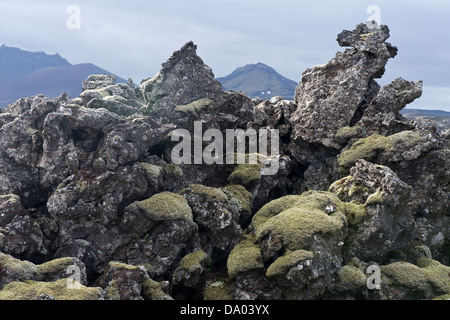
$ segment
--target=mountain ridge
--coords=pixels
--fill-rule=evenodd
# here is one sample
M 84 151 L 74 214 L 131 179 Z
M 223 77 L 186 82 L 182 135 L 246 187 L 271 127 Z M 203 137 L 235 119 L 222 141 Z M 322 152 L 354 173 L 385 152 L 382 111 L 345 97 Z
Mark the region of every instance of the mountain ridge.
M 19 48 L 2 45 L 0 48 L 0 108 L 3 108 L 21 98 L 42 94 L 49 97 L 56 98 L 65 92 L 72 97 L 77 97 L 82 91 L 81 84 L 84 79 L 93 74 L 114 74 L 91 63 L 82 63 L 73 65 L 69 61 L 58 54 L 48 54 L 42 51 L 35 52 L 23 50 Z M 117 76 L 117 82 L 122 83 L 127 81 Z
M 35 51 L 37 52 L 23 50 L 17 47 L 10 47 L 3 44 L 0 48 L 0 84 L 10 81 L 12 79 L 16 79 L 29 73 L 40 69 L 44 67 L 58 67 L 69 66 L 72 64 L 66 59 L 61 57 L 58 53 L 54 54 L 48 54 L 42 51 Z
M 232 90 L 241 91 L 251 98 L 270 98 L 276 96 L 282 96 L 286 99 L 293 100 L 297 82 L 284 77 L 271 67 L 263 63 L 259 62 L 255 64 L 250 64 L 237 68 L 230 74 L 226 76 L 216 78 L 217 81 L 221 82 L 225 90 Z

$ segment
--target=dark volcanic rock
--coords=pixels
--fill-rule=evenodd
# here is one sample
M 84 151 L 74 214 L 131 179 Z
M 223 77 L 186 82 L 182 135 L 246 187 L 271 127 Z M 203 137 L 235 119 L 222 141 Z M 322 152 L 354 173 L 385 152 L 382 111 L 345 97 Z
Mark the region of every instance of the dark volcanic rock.
M 173 122 L 176 118 L 175 110 L 176 106 L 187 105 L 201 99 L 206 99 L 214 101 L 220 99 L 222 95 L 222 87 L 220 83 L 215 80 L 212 70 L 204 64 L 202 60 L 196 53 L 196 46 L 191 42 L 187 42 L 180 50 L 175 52 L 162 66 L 161 70 L 155 77 L 143 81 L 140 86 L 142 93 L 147 105 L 144 111 L 149 113 L 153 110 L 166 121 Z
M 341 200 L 364 205 L 364 211 L 361 211 L 359 217 L 356 213 L 350 217 L 354 230 L 351 236 L 352 241 L 346 241 L 345 253 L 348 258 L 357 257 L 365 261 L 375 261 L 384 262 L 389 254 L 398 249 L 407 248 L 412 241 L 417 237 L 413 215 L 405 204 L 411 201 L 411 194 L 412 188 L 407 184 L 399 179 L 397 175 L 387 167 L 373 164 L 364 160 L 359 160 L 351 170 L 351 175 L 336 182 L 329 189 L 336 193 Z
M 293 125 L 292 139 L 296 141 L 300 139 L 312 143 L 319 143 L 327 147 L 339 148 L 333 139 L 339 128 L 351 125 L 360 112 L 364 110 L 377 93 L 377 85 L 373 79 L 382 77 L 387 60 L 394 57 L 397 53 L 397 49 L 384 41 L 389 37 L 389 29 L 385 26 L 375 30 L 368 29 L 366 25 L 360 23 L 354 31 L 344 31 L 338 35 L 338 43 L 342 46 L 350 46 L 354 48 L 336 54 L 336 57 L 323 65 L 314 67 L 305 71 L 296 90 L 295 100 L 297 104 L 297 109 L 291 117 Z
M 242 94 L 233 91 L 223 92 L 221 84 L 215 79 L 212 71 L 196 53 L 196 45 L 189 41 L 180 50 L 175 52 L 163 65 L 159 73 L 155 77 L 142 81 L 140 88 L 146 104 L 141 110 L 145 114 L 149 114 L 166 122 L 175 124 L 180 127 L 189 129 L 193 121 L 203 121 L 210 128 L 218 128 L 222 130 L 234 128 L 247 128 L 247 124 L 253 120 L 253 104 L 251 99 Z
M 164 63 L 159 73 L 136 86 L 132 82 L 116 84 L 114 76 L 93 75 L 84 81 L 81 96 L 70 100 L 65 94 L 55 99 L 38 96 L 20 99 L 0 112 L 0 299 L 108 299 L 112 300 L 177 299 L 430 299 L 450 293 L 449 269 L 450 227 L 450 140 L 432 125 L 419 121 L 409 121 L 400 114 L 401 109 L 422 95 L 422 82 L 397 79 L 381 88 L 375 80 L 383 75 L 386 62 L 397 54 L 397 49 L 388 43 L 389 30 L 385 25 L 372 29 L 361 23 L 352 31 L 342 31 L 336 39 L 341 46 L 350 47 L 325 64 L 305 71 L 296 91 L 295 102 L 276 97 L 266 101 L 252 100 L 242 93 L 223 91 L 212 72 L 196 54 L 196 46 L 190 41 Z M 199 143 L 203 150 L 216 144 L 215 155 L 230 153 L 237 159 L 242 152 L 245 159 L 255 156 L 259 163 L 175 163 L 171 152 L 178 141 L 172 141 L 176 128 L 194 134 L 194 122 L 201 125 L 202 133 L 209 129 L 217 129 L 226 137 L 226 130 L 275 129 L 279 132 L 279 155 L 269 154 L 277 162 L 277 171 L 270 175 L 263 174 L 268 154 L 261 147 L 256 150 L 247 145 L 245 151 L 220 149 L 219 137 Z M 378 270 L 382 285 L 376 290 L 370 286 L 371 270 Z

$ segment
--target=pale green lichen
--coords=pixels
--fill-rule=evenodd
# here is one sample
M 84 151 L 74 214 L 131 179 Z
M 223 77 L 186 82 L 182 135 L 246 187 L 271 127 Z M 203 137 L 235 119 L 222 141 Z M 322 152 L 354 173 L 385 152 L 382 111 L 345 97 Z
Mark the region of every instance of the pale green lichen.
M 349 225 L 353 226 L 357 226 L 362 223 L 365 219 L 367 215 L 367 213 L 364 205 L 361 205 L 357 203 L 353 202 L 347 202 L 342 205 L 345 207 L 344 211 L 345 215 L 347 218 Z
M 235 278 L 241 273 L 247 272 L 252 270 L 261 269 L 264 267 L 260 247 L 252 242 L 253 241 L 245 240 L 235 246 L 229 255 L 227 262 L 227 266 L 229 278 L 231 279 Z
M 40 131 L 34 128 L 27 128 L 26 133 L 30 135 L 35 135 L 33 134 L 38 133 L 39 135 Z
M 319 70 L 326 69 L 328 65 L 328 62 L 323 64 L 313 66 L 312 69 L 313 70 Z
M 120 296 L 119 284 L 116 280 L 112 279 L 114 280 L 109 281 L 107 289 L 105 294 L 107 299 L 110 300 L 120 300 L 121 297 Z
M 189 114 L 193 114 L 197 116 L 205 109 L 209 107 L 213 102 L 213 100 L 209 99 L 201 99 L 190 103 L 186 105 L 180 105 L 175 107 L 175 111 L 184 113 Z
M 191 273 L 197 270 L 199 270 L 203 269 L 203 265 L 205 265 L 208 258 L 208 255 L 203 251 L 199 250 L 188 254 L 182 258 L 180 262 L 179 267 Z
M 271 201 L 267 203 L 253 216 L 251 226 L 253 229 L 255 234 L 259 234 L 261 227 L 271 218 L 277 215 L 281 212 L 294 206 L 302 199 L 300 195 L 288 195 Z
M 375 205 L 379 204 L 383 204 L 384 203 L 384 199 L 381 191 L 377 191 L 369 196 L 366 201 L 365 206 Z
M 10 255 L 4 254 L 0 252 L 0 264 L 4 270 L 8 270 L 8 273 L 13 274 L 19 276 L 19 280 L 24 280 L 37 279 L 39 274 L 39 270 L 36 265 L 28 261 L 24 261 L 14 258 Z
M 77 264 L 76 263 L 75 258 L 67 257 L 65 258 L 55 259 L 42 264 L 37 266 L 37 268 L 39 275 L 39 280 L 44 280 L 56 276 L 54 275 L 62 274 L 66 274 L 67 272 L 68 267 L 72 266 Z
M 245 164 L 240 164 L 233 170 L 228 179 L 229 184 L 235 184 L 242 185 L 247 188 L 251 187 L 254 182 L 261 179 L 261 168 L 264 166 L 260 164 L 252 164 L 249 163 Z
M 426 291 L 429 285 L 427 277 L 421 268 L 411 263 L 407 262 L 396 262 L 385 266 L 381 266 L 381 274 L 385 277 L 384 281 L 391 285 L 395 285 L 419 291 Z
M 163 171 L 167 176 L 176 177 L 182 177 L 184 174 L 181 168 L 178 166 L 174 164 L 167 164 L 163 166 Z
M 334 138 L 337 143 L 343 144 L 347 143 L 350 140 L 357 137 L 360 133 L 361 131 L 361 127 L 357 126 L 353 126 L 353 127 L 346 126 L 339 129 Z
M 99 287 L 86 287 L 82 285 L 76 289 L 71 289 L 67 284 L 67 279 L 61 279 L 54 282 L 39 282 L 30 280 L 22 282 L 12 282 L 6 285 L 0 293 L 0 300 L 38 300 L 44 296 L 48 297 L 48 296 L 52 297 L 56 300 L 99 300 L 102 298 L 103 290 Z
M 134 116 L 140 106 L 135 100 L 125 98 L 119 95 L 115 95 L 115 94 L 111 92 L 112 95 L 106 96 L 103 99 L 104 104 L 103 105 L 104 108 L 118 115 L 126 117 L 130 116 Z
M 157 194 L 156 194 L 150 198 L 142 201 L 137 202 L 133 203 L 148 216 L 147 217 L 154 221 L 162 221 L 185 220 L 193 221 L 193 216 L 192 211 L 185 198 L 181 195 L 170 192 L 162 192 Z
M 155 165 L 147 163 L 140 163 L 140 164 L 144 170 L 147 177 L 152 179 L 156 179 L 160 178 L 164 173 L 165 176 L 174 177 L 182 177 L 183 173 L 182 169 L 178 166 L 173 164 L 166 164 L 162 166 Z
M 189 193 L 193 193 L 200 196 L 207 202 L 219 202 L 226 203 L 228 202 L 228 198 L 224 192 L 221 189 L 217 188 L 209 187 L 198 184 L 192 184 L 188 186 L 190 187 L 184 189 L 179 192 L 182 194 Z
M 417 265 L 424 271 L 427 278 L 436 293 L 440 295 L 443 294 L 450 294 L 450 267 L 446 266 L 435 260 L 425 257 L 420 257 L 417 261 Z
M 428 246 L 424 245 L 418 245 L 414 247 L 414 251 L 418 254 L 426 257 L 430 259 L 432 259 L 432 255 L 431 251 Z
M 392 145 L 397 149 L 408 150 L 419 144 L 424 142 L 425 141 L 423 137 L 417 132 L 408 130 L 404 131 L 402 131 L 388 137 Z
M 338 271 L 337 276 L 337 280 L 336 289 L 343 292 L 355 292 L 366 285 L 367 278 L 363 272 L 358 267 L 349 264 L 343 267 Z
M 338 158 L 338 162 L 340 166 L 342 172 L 346 172 L 355 164 L 358 159 L 363 159 L 369 161 L 374 161 L 379 153 L 389 153 L 392 151 L 393 147 L 392 143 L 390 139 L 384 136 L 375 134 L 365 138 L 359 139 L 347 150 L 341 153 Z
M 244 186 L 240 185 L 229 185 L 222 188 L 221 189 L 228 197 L 231 205 L 236 206 L 238 210 L 241 214 L 242 219 L 245 220 L 251 216 L 251 201 L 252 195 Z
M 261 229 L 257 236 L 259 240 L 270 233 L 273 238 L 278 238 L 290 250 L 296 250 L 309 247 L 313 235 L 318 233 L 323 234 L 330 234 L 335 232 L 343 227 L 342 219 L 331 216 L 328 215 L 319 210 L 312 210 L 295 207 L 284 211 L 275 217 L 268 220 Z
M 82 194 L 87 190 L 88 186 L 87 182 L 83 180 L 82 180 L 78 182 L 77 181 L 77 185 L 79 189 L 79 193 Z
M 429 298 L 430 292 L 437 296 L 440 295 L 450 294 L 450 267 L 444 265 L 439 262 L 426 257 L 420 257 L 417 261 L 416 265 L 406 262 L 397 262 L 381 267 L 382 275 L 387 283 L 392 286 L 398 286 L 410 289 L 412 292 L 416 292 L 418 296 Z
M 141 293 L 144 300 L 164 300 L 168 299 L 168 296 L 162 289 L 161 283 L 160 283 L 149 278 L 142 283 L 142 293 Z
M 360 34 L 358 36 L 361 41 L 366 41 L 366 40 L 375 33 L 371 32 L 370 33 Z
M 123 270 L 132 270 L 134 271 L 139 269 L 139 267 L 138 266 L 130 265 L 125 263 L 114 261 L 108 262 L 109 270 L 113 272 L 113 274 L 117 274 L 119 272 Z
M 146 174 L 151 178 L 156 179 L 160 177 L 163 172 L 163 168 L 160 166 L 155 165 L 146 163 L 141 163 L 142 168 L 144 169 Z
M 342 173 L 348 172 L 349 169 L 355 164 L 358 159 L 362 159 L 373 162 L 380 158 L 385 160 L 390 158 L 396 150 L 400 153 L 411 149 L 420 143 L 424 142 L 424 138 L 419 133 L 412 131 L 403 131 L 387 137 L 376 134 L 374 134 L 368 137 L 357 140 L 349 149 L 344 151 L 339 155 L 338 162 Z
M 108 263 L 109 270 L 108 271 L 112 279 L 108 283 L 106 291 L 105 289 L 106 298 L 109 300 L 121 300 L 121 281 L 117 280 L 124 277 L 120 274 L 125 274 L 126 278 L 131 276 L 135 278 L 133 275 L 142 275 L 143 279 L 141 283 L 141 294 L 144 299 L 149 300 L 164 299 L 168 296 L 164 293 L 161 288 L 161 284 L 149 278 L 145 273 L 147 269 L 142 266 L 135 266 L 120 262 L 113 261 Z
M 327 235 L 333 234 L 343 229 L 347 222 L 344 214 L 346 209 L 344 204 L 332 193 L 326 192 L 311 191 L 307 192 L 300 196 L 299 201 L 290 208 L 282 211 L 278 214 L 270 218 L 259 228 L 255 234 L 258 241 L 269 235 L 283 244 L 285 248 L 291 251 L 308 248 L 311 242 L 312 237 L 316 234 Z M 333 213 L 327 213 L 324 209 L 328 206 L 334 207 Z
M 364 221 L 367 214 L 366 209 L 367 206 L 379 204 L 383 204 L 384 201 L 381 190 L 374 193 L 368 187 L 363 185 L 352 176 L 347 176 L 335 182 L 330 186 L 329 191 L 336 194 L 340 200 L 344 201 L 346 216 L 350 225 L 355 227 Z
M 20 197 L 14 194 L 8 194 L 6 195 L 0 195 L 0 202 L 20 203 L 21 203 Z
M 286 253 L 282 256 L 276 259 L 268 268 L 266 272 L 266 276 L 269 277 L 279 276 L 283 276 L 293 267 L 306 260 L 311 260 L 314 256 L 313 252 L 304 250 L 298 250 Z
M 229 289 L 227 284 L 226 281 L 222 281 L 218 280 L 207 285 L 204 291 L 204 300 L 218 300 L 227 301 L 232 300 L 232 296 Z
M 340 200 L 347 202 L 351 201 L 360 204 L 364 204 L 371 191 L 367 186 L 365 186 L 359 181 L 352 176 L 347 176 L 331 184 L 328 191 L 334 193 L 338 196 Z
M 67 277 L 70 275 L 66 272 L 70 266 L 77 266 L 80 262 L 75 258 L 70 257 L 55 259 L 39 265 L 36 265 L 28 261 L 23 261 L 6 254 L 0 253 L 0 265 L 5 271 L 8 274 L 14 275 L 14 279 L 18 281 L 34 280 L 37 281 L 53 281 L 62 277 Z

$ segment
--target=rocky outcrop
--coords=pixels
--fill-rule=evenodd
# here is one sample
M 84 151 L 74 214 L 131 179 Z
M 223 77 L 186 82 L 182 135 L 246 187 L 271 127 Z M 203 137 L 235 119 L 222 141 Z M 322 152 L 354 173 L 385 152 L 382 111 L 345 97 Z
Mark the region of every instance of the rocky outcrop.
M 365 24 L 361 24 L 353 31 L 344 31 L 338 35 L 337 40 L 340 46 L 353 48 L 336 53 L 336 57 L 325 64 L 308 69 L 303 73 L 302 78 L 296 90 L 295 101 L 298 107 L 290 119 L 294 123 L 292 137 L 295 140 L 301 139 L 311 143 L 320 143 L 326 147 L 335 148 L 339 147 L 334 141 L 334 136 L 338 129 L 355 123 L 378 93 L 380 87 L 373 79 L 382 77 L 388 59 L 395 57 L 398 49 L 386 42 L 390 35 L 387 26 L 383 26 L 375 31 L 370 29 Z
M 184 128 L 190 128 L 193 121 L 202 120 L 208 128 L 229 129 L 237 127 L 246 128 L 248 122 L 252 121 L 253 105 L 250 99 L 243 94 L 231 91 L 227 92 L 222 92 L 222 85 L 216 80 L 212 71 L 196 53 L 197 46 L 191 42 L 187 42 L 180 50 L 175 52 L 163 65 L 159 73 L 155 77 L 141 81 L 140 90 L 145 102 L 142 112 L 160 120 L 164 123 L 172 123 Z
M 279 97 L 264 101 L 252 100 L 240 92 L 224 91 L 210 69 L 197 54 L 195 44 L 188 42 L 163 64 L 159 74 L 136 85 L 132 82 L 116 84 L 114 76 L 92 75 L 82 83 L 82 94 L 73 100 L 64 94 L 55 99 L 38 96 L 21 99 L 0 111 L 0 299 L 107 299 L 111 300 L 232 299 L 428 299 L 447 297 L 449 293 L 450 203 L 450 143 L 447 135 L 441 134 L 429 123 L 408 121 L 398 112 L 422 94 L 422 82 L 397 79 L 381 88 L 375 80 L 383 75 L 386 62 L 397 54 L 397 48 L 385 41 L 389 38 L 389 27 L 369 28 L 362 23 L 352 31 L 342 31 L 337 38 L 339 45 L 348 48 L 323 65 L 304 71 L 293 102 Z M 202 133 L 209 129 L 221 131 L 276 129 L 279 133 L 278 171 L 264 175 L 266 150 L 246 148 L 245 160 L 254 156 L 260 163 L 174 163 L 171 152 L 177 142 L 172 140 L 175 130 L 180 129 L 196 137 L 194 122 L 202 124 Z M 225 145 L 216 144 L 215 154 L 230 155 Z M 202 152 L 213 139 L 201 139 Z M 232 149 L 232 158 L 239 158 L 238 150 Z

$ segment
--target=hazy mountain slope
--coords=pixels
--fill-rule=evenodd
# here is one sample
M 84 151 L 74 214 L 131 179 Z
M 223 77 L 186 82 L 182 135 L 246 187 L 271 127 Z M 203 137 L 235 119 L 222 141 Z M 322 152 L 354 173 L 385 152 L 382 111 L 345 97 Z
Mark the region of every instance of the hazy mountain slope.
M 72 65 L 58 54 L 50 55 L 43 52 L 32 52 L 13 47 L 8 47 L 3 44 L 0 48 L 0 84 L 2 84 L 21 77 L 34 71 L 47 67 L 58 67 L 69 66 Z
M 272 68 L 262 63 L 255 64 L 251 64 L 238 68 L 228 75 L 224 77 L 217 78 L 218 81 L 221 82 L 225 90 L 234 90 L 243 92 L 248 96 L 252 98 L 260 97 L 261 98 L 268 98 L 276 96 L 282 96 L 286 99 L 293 99 L 297 83 L 283 76 Z
M 0 87 L 0 106 L 3 107 L 21 98 L 39 94 L 42 94 L 48 97 L 56 97 L 65 92 L 71 97 L 77 97 L 81 92 L 81 84 L 84 79 L 93 74 L 111 73 L 91 63 L 80 64 L 61 67 L 49 67 L 40 69 L 7 83 Z M 124 79 L 118 78 L 117 82 L 125 82 Z
M 81 92 L 81 82 L 90 75 L 103 73 L 112 74 L 112 73 L 93 64 L 87 63 L 73 65 L 63 58 L 58 54 L 50 55 L 43 52 L 31 52 L 16 48 L 3 45 L 0 49 L 0 109 L 21 98 L 35 95 L 42 94 L 48 97 L 57 97 L 65 92 L 71 97 L 77 97 Z M 118 77 L 116 82 L 127 82 L 123 79 Z

